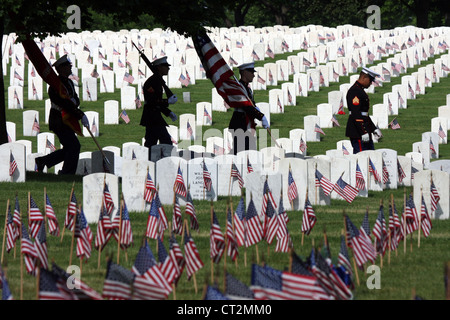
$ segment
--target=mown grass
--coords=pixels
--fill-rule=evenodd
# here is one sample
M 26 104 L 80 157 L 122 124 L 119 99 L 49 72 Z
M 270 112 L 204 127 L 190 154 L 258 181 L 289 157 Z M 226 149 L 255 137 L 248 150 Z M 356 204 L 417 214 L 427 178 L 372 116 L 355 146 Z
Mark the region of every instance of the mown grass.
M 411 298 L 413 292 L 426 299 L 440 300 L 445 298 L 443 275 L 445 262 L 450 260 L 448 247 L 450 222 L 446 220 L 434 220 L 430 237 L 426 239 L 422 236 L 419 248 L 417 232 L 407 240 L 406 251 L 401 243 L 398 252 L 388 253 L 376 263 L 380 267 L 381 289 L 368 289 L 365 281 L 371 276 L 363 270 L 358 272 L 359 282 L 354 291 L 355 300 L 405 300 Z M 288 212 L 290 220 L 288 227 L 294 241 L 295 253 L 306 259 L 313 247 L 323 248 L 325 229 L 333 259 L 337 259 L 343 226 L 343 212 L 345 212 L 359 228 L 366 210 L 369 209 L 371 229 L 374 225 L 381 199 L 385 204 L 385 214 L 387 218 L 387 203 L 392 195 L 399 211 L 403 206 L 404 191 L 408 194 L 413 190 L 409 188 L 370 193 L 367 198 L 358 198 L 350 205 L 343 201 L 331 200 L 330 206 L 314 206 L 317 223 L 310 235 L 305 237 L 302 245 L 301 225 L 302 211 Z M 72 186 L 80 204 L 83 196 L 82 177 L 78 176 L 61 177 L 56 175 L 27 172 L 26 183 L 0 183 L 0 221 L 4 221 L 7 200 L 14 209 L 15 195 L 19 200 L 23 217 L 26 222 L 28 192 L 33 197 L 43 212 L 45 187 L 62 227 Z M 398 117 L 402 130 L 383 130 L 384 139 L 377 144 L 375 148 L 391 148 L 397 150 L 399 155 L 412 151 L 412 143 L 421 140 L 421 133 L 430 130 L 431 118 L 437 116 L 437 107 L 444 105 L 450 82 L 450 78 L 441 78 L 439 83 L 434 83 L 432 88 L 427 88 L 426 94 L 408 101 L 408 109 L 400 109 Z M 194 291 L 194 279 L 187 280 L 185 272 L 176 287 L 176 299 L 194 300 L 201 299 L 203 285 L 211 280 L 211 265 L 209 257 L 210 202 L 195 200 L 194 204 L 199 218 L 200 232 L 192 234 L 205 266 L 195 275 L 198 291 Z M 142 110 L 126 110 L 132 122 L 126 124 L 122 121 L 117 125 L 103 125 L 103 103 L 111 99 L 120 100 L 120 93 L 117 89 L 114 93 L 100 94 L 96 102 L 82 102 L 83 111 L 99 111 L 100 135 L 97 140 L 101 146 L 115 145 L 120 147 L 124 142 L 141 142 L 145 129 L 138 125 Z M 310 92 L 307 98 L 297 98 L 297 105 L 286 109 L 284 114 L 271 115 L 271 129 L 279 129 L 279 137 L 288 137 L 291 129 L 303 127 L 303 117 L 315 113 L 317 104 L 327 102 L 327 92 L 338 89 L 340 84 L 348 82 L 349 77 L 340 77 L 340 83 L 331 83 L 329 88 L 321 88 L 319 92 Z M 274 252 L 275 243 L 269 246 L 262 241 L 257 247 L 241 248 L 237 265 L 227 259 L 226 270 L 247 284 L 250 284 L 250 265 L 255 262 L 264 263 L 278 269 L 286 269 L 289 264 L 289 254 Z M 4 253 L 4 263 L 12 293 L 16 299 L 36 299 L 36 279 L 23 271 L 23 290 L 21 295 L 21 270 L 20 247 L 16 247 L 16 252 Z M 212 83 L 208 80 L 197 80 L 196 86 L 173 90 L 180 100 L 171 108 L 179 115 L 183 113 L 195 113 L 196 102 L 211 101 Z M 112 239 L 102 254 L 100 268 L 97 267 L 98 251 L 93 249 L 91 258 L 82 267 L 82 280 L 98 291 L 102 291 L 106 268 L 106 255 L 117 261 L 117 243 Z M 146 228 L 148 212 L 131 212 L 131 218 L 135 245 L 128 249 L 127 260 L 124 252 L 120 252 L 120 264 L 128 268 L 132 267 Z M 65 231 L 63 239 L 47 235 L 49 259 L 65 269 L 68 265 L 71 248 L 71 232 Z M 326 134 L 320 142 L 308 143 L 308 155 L 325 154 L 326 150 L 335 148 L 336 142 L 345 138 L 344 131 L 347 116 L 337 116 L 341 126 L 324 130 Z M 22 110 L 6 110 L 7 120 L 16 123 L 17 139 L 30 139 L 33 143 L 33 152 L 36 152 L 36 139 L 22 136 Z M 222 230 L 225 231 L 227 197 L 220 197 L 214 205 Z M 370 96 L 372 105 L 382 101 L 382 94 L 391 90 L 393 84 L 400 83 L 400 78 L 392 78 L 391 83 L 386 83 Z M 37 110 L 41 113 L 41 132 L 48 131 L 48 125 L 43 123 L 44 101 L 29 101 L 25 99 L 23 108 Z M 213 127 L 222 130 L 226 127 L 231 116 L 230 112 L 213 112 Z M 214 280 L 223 289 L 224 260 L 213 268 Z M 82 151 L 96 151 L 97 147 L 90 137 L 81 138 Z M 447 145 L 440 145 L 440 159 L 450 159 L 450 149 Z M 268 101 L 268 91 L 255 91 L 256 102 Z M 182 100 L 183 92 L 191 92 L 191 102 L 185 104 Z M 167 217 L 171 220 L 173 207 L 165 206 Z M 156 255 L 156 240 L 148 240 L 152 250 Z M 235 209 L 240 198 L 233 196 L 232 202 Z M 284 60 L 291 52 L 275 57 Z M 422 65 L 432 63 L 436 57 L 424 61 Z M 168 250 L 168 232 L 163 242 Z M 72 264 L 80 264 L 73 253 Z M 260 65 L 274 60 L 267 59 L 256 63 Z M 90 225 L 94 237 L 96 232 L 96 225 Z M 177 235 L 177 240 L 182 247 L 181 237 Z M 9 84 L 9 76 L 5 76 L 5 83 Z M 23 92 L 28 92 L 26 83 Z

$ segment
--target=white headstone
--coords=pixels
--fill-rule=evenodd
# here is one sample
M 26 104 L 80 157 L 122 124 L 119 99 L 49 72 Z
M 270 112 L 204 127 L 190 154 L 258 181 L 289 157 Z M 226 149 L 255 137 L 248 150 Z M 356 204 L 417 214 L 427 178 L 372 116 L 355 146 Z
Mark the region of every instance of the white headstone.
M 111 219 L 115 216 L 119 208 L 119 196 L 118 177 L 112 174 L 104 173 L 93 173 L 83 177 L 83 209 L 87 222 L 90 224 L 98 222 L 101 211 L 104 194 L 104 187 L 107 186 L 114 203 L 114 208 L 111 214 Z
M 115 100 L 108 100 L 104 102 L 104 123 L 105 125 L 112 124 L 118 124 L 119 122 L 119 102 Z
M 0 146 L 0 181 L 9 182 L 26 182 L 26 149 L 25 145 L 17 142 L 13 142 L 11 143 L 5 143 Z M 12 172 L 10 172 L 13 163 L 17 164 L 17 168 Z M 12 173 L 12 175 L 9 174 Z
M 173 205 L 174 197 L 174 185 L 176 180 L 178 167 L 180 167 L 181 175 L 183 179 L 186 191 L 188 187 L 187 183 L 188 181 L 188 176 L 187 161 L 181 158 L 177 157 L 166 157 L 156 161 L 155 178 L 159 187 L 159 192 L 160 200 L 163 205 Z M 180 205 L 185 205 L 186 199 L 182 197 L 178 197 Z
M 99 113 L 95 111 L 85 111 L 84 113 L 88 119 L 91 133 L 94 137 L 98 137 L 99 135 L 100 130 L 99 123 Z M 86 127 L 83 126 L 82 129 L 83 134 L 86 138 L 90 136 L 90 134 Z
M 23 135 L 26 136 L 36 136 L 40 132 L 39 127 L 40 129 L 39 122 L 39 112 L 35 110 L 27 110 L 23 112 Z
M 187 161 L 188 169 L 188 176 L 187 185 L 190 186 L 190 191 L 192 199 L 205 200 L 211 200 L 216 201 L 218 194 L 218 173 L 217 160 L 209 158 L 195 158 Z M 211 187 L 209 191 L 205 186 L 205 179 L 204 173 L 207 174 L 208 172 L 211 180 Z M 206 167 L 206 171 L 204 171 L 204 164 Z
M 423 170 L 415 174 L 413 186 L 413 191 L 414 203 L 419 214 L 421 211 L 422 201 L 422 194 L 427 211 L 431 218 L 432 219 L 450 219 L 449 211 L 450 197 L 449 199 L 450 181 L 449 174 L 446 172 L 435 170 Z M 430 194 L 431 180 L 434 184 L 440 197 L 435 213 L 431 210 L 431 198 Z
M 148 212 L 151 204 L 144 199 L 145 189 L 146 189 L 147 175 L 149 174 L 151 179 L 156 187 L 155 174 L 155 163 L 145 160 L 132 160 L 124 159 L 122 165 L 122 188 L 123 196 L 129 212 Z

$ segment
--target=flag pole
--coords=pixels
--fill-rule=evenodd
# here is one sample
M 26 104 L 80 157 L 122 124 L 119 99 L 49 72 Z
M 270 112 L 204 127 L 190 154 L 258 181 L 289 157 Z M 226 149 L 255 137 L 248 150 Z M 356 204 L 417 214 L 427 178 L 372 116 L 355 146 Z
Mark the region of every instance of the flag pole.
M 419 214 L 418 212 L 419 217 L 419 221 L 418 234 L 418 248 L 420 248 L 421 233 L 422 223 L 422 212 L 421 210 Z M 422 202 L 423 194 L 422 187 L 423 189 L 422 185 L 420 189 L 421 191 L 421 208 L 422 206 Z
M 210 228 L 212 228 L 213 224 L 213 213 L 214 211 L 213 206 L 213 202 L 211 199 L 210 206 Z M 211 283 L 214 283 L 214 262 L 212 256 L 211 259 Z M 211 242 L 211 239 L 210 240 Z
M 74 180 L 72 187 L 71 192 L 69 199 L 68 208 L 70 205 L 70 203 L 73 195 L 75 182 Z M 62 231 L 61 238 L 60 242 L 62 243 L 63 239 L 66 226 L 64 222 L 63 230 Z M 67 211 L 66 216 L 66 218 L 69 213 L 69 211 Z
M 73 250 L 75 235 L 77 219 L 78 214 L 78 210 L 77 209 L 75 216 L 74 225 L 74 229 L 72 233 L 71 242 L 71 246 L 69 260 L 69 265 L 72 265 L 72 260 Z M 81 208 L 81 205 L 78 207 Z
M 7 222 L 8 214 L 9 202 L 10 200 L 8 198 L 7 202 L 5 218 L 4 229 L 3 235 L 2 248 L 1 260 L 1 264 L 3 264 L 4 256 L 5 240 L 7 231 Z
M 120 251 L 121 241 L 122 223 L 122 218 L 123 202 L 124 202 L 123 198 L 123 194 L 122 192 L 122 197 L 120 202 L 119 215 L 119 231 L 118 238 L 117 255 L 117 264 L 120 264 Z

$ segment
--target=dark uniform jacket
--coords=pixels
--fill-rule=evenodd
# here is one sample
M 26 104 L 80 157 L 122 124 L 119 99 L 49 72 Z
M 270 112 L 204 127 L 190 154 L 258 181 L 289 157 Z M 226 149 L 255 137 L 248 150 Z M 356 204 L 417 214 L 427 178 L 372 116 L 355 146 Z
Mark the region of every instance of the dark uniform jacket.
M 84 114 L 78 107 L 80 105 L 80 101 L 75 89 L 74 85 L 72 80 L 64 77 L 60 77 L 61 82 L 66 88 L 70 98 L 73 98 L 73 102 L 63 98 L 51 87 L 49 88 L 48 92 L 52 105 L 49 116 L 49 129 L 55 132 L 66 131 L 74 131 L 63 122 L 61 111 L 63 110 L 78 120 L 82 118 Z
M 364 89 L 357 80 L 354 85 L 348 90 L 346 98 L 349 111 L 350 114 L 348 120 L 346 128 L 346 136 L 352 139 L 361 139 L 361 136 L 367 133 L 373 133 L 377 128 L 371 119 L 369 115 L 369 111 L 370 105 L 368 96 Z M 370 134 L 370 140 L 372 137 Z
M 255 119 L 262 120 L 264 114 L 259 111 L 253 107 L 246 107 L 244 108 L 240 108 L 240 110 L 234 110 L 234 111 L 229 124 L 229 128 L 234 130 L 241 129 L 245 131 L 247 130 L 249 123 L 251 128 L 255 128 Z M 246 84 L 240 81 L 242 85 L 243 85 L 247 92 L 248 96 L 253 103 L 253 105 L 257 105 L 256 104 L 253 97 L 253 93 L 250 87 Z
M 144 98 L 145 102 L 141 119 L 140 125 L 145 126 L 168 126 L 167 122 L 164 119 L 161 114 L 161 111 L 165 116 L 169 116 L 171 111 L 168 107 L 169 105 L 167 99 L 162 99 L 163 93 L 163 89 L 160 77 L 156 75 L 152 75 L 144 84 L 143 88 Z

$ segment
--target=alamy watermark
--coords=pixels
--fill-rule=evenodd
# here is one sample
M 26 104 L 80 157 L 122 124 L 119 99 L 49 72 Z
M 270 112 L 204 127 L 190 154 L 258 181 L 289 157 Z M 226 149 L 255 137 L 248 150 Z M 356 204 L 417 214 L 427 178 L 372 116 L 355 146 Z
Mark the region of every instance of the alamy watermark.
M 369 290 L 377 289 L 381 289 L 381 270 L 379 266 L 375 265 L 370 265 L 366 270 L 367 274 L 369 275 L 366 281 L 366 285 Z
M 366 22 L 367 28 L 369 29 L 380 30 L 381 28 L 381 22 L 380 7 L 376 5 L 372 5 L 367 8 L 366 13 L 371 14 L 368 18 Z
M 81 29 L 81 11 L 79 6 L 75 5 L 71 5 L 67 8 L 66 12 L 67 14 L 71 14 L 68 18 L 66 22 L 66 24 L 67 28 L 71 30 L 76 29 Z

